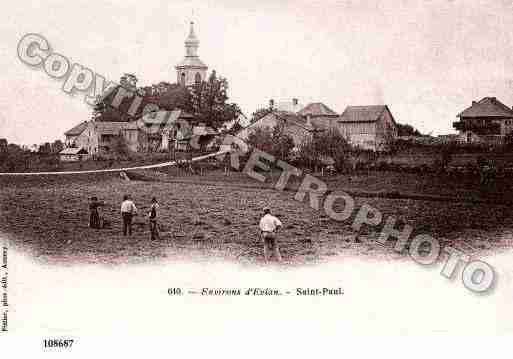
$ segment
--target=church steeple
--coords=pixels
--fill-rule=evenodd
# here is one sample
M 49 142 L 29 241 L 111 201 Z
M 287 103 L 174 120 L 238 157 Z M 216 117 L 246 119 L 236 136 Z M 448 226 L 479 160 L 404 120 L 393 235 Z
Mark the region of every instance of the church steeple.
M 185 42 L 186 52 L 186 56 L 189 57 L 197 57 L 197 50 L 199 46 L 199 41 L 196 36 L 194 32 L 194 23 L 192 20 L 190 23 L 190 31 L 188 36 Z
M 185 41 L 186 54 L 184 60 L 175 67 L 177 71 L 177 82 L 185 86 L 190 86 L 198 82 L 205 80 L 208 67 L 199 59 L 197 52 L 199 45 L 199 41 L 194 31 L 194 22 L 191 20 L 189 34 Z

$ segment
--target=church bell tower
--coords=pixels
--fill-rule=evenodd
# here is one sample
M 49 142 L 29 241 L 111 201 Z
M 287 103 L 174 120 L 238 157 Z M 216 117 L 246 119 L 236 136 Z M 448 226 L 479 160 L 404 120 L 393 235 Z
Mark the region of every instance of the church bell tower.
M 198 82 L 204 81 L 206 79 L 206 75 L 208 68 L 199 58 L 197 53 L 199 45 L 199 41 L 196 36 L 194 30 L 194 22 L 191 22 L 189 34 L 185 41 L 185 46 L 186 54 L 184 59 L 177 65 L 175 67 L 177 75 L 177 83 L 187 87 L 193 85 Z

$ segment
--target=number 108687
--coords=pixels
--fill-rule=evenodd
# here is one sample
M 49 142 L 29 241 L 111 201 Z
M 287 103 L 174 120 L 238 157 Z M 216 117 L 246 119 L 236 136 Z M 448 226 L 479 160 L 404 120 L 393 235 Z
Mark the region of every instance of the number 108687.
M 44 339 L 43 343 L 45 348 L 71 348 L 73 344 L 74 340 L 72 339 Z

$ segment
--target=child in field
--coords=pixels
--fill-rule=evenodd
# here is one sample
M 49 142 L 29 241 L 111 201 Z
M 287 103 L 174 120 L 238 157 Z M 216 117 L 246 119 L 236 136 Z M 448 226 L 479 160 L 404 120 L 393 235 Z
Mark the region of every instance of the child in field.
M 271 250 L 279 263 L 282 260 L 276 236 L 277 231 L 282 225 L 281 221 L 277 218 L 270 214 L 270 210 L 267 206 L 264 209 L 264 215 L 261 219 L 259 225 L 261 231 L 264 247 L 264 256 L 266 263 L 270 258 L 270 252 Z
M 137 213 L 137 209 L 134 203 L 129 195 L 125 195 L 123 198 L 123 201 L 121 205 L 121 211 L 123 223 L 123 233 L 126 237 L 127 233 L 130 235 L 132 234 L 132 220 L 133 216 Z
M 101 228 L 100 216 L 99 213 L 98 208 L 104 205 L 103 202 L 100 202 L 97 197 L 93 196 L 91 199 L 89 206 L 90 212 L 90 220 L 89 224 L 90 228 L 99 229 Z
M 159 208 L 159 206 L 156 197 L 152 198 L 150 210 L 148 214 L 149 222 L 150 226 L 151 240 L 155 240 L 159 239 L 159 234 L 157 222 L 157 212 Z

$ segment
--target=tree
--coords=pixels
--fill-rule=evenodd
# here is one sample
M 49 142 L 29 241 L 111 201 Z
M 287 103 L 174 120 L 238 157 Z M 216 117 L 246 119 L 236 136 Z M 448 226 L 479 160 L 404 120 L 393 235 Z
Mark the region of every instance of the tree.
M 135 91 L 137 88 L 138 77 L 134 74 L 128 73 L 124 73 L 122 77 L 120 79 L 120 85 L 124 87 L 129 90 Z
M 125 74 L 120 80 L 121 85 L 116 89 L 106 96 L 98 99 L 93 109 L 91 119 L 97 121 L 101 121 L 124 122 L 131 121 L 143 115 L 143 111 L 148 104 L 154 104 L 160 109 L 171 111 L 178 108 L 192 113 L 191 102 L 191 94 L 188 89 L 177 84 L 173 84 L 166 82 L 159 83 L 137 88 L 137 78 L 131 74 Z M 121 87 L 133 92 L 132 96 L 128 96 L 122 100 L 117 109 L 111 105 Z M 136 95 L 143 99 L 133 114 L 128 113 Z
M 227 103 L 228 97 L 227 93 L 228 87 L 228 82 L 225 78 L 219 77 L 219 79 L 213 70 L 207 81 L 203 81 L 194 85 L 191 90 L 190 107 L 191 112 L 198 121 L 203 123 L 216 129 L 220 128 L 225 123 L 236 120 L 241 112 L 239 107 L 234 103 Z
M 58 153 L 63 150 L 64 146 L 61 140 L 57 139 L 59 140 L 56 140 L 52 143 L 51 143 L 50 147 L 51 153 Z
M 289 160 L 291 156 L 292 150 L 294 147 L 293 139 L 283 131 L 283 126 L 277 125 L 272 129 L 268 127 L 257 128 L 249 134 L 247 142 L 251 145 L 267 153 L 272 155 L 276 158 L 285 161 Z
M 7 152 L 8 141 L 6 139 L 2 138 L 0 140 L 0 153 L 3 153 Z
M 108 94 L 104 96 L 99 96 L 93 108 L 91 119 L 95 121 L 111 122 L 128 122 L 134 118 L 128 113 L 135 96 L 140 92 L 137 88 L 137 84 L 138 80 L 135 74 L 125 73 L 119 80 L 120 85 Z M 131 96 L 128 96 L 122 99 L 121 103 L 118 108 L 113 107 L 112 104 L 118 92 L 122 87 L 132 93 Z M 143 106 L 139 106 L 139 111 L 142 111 Z
M 161 109 L 171 111 L 178 108 L 191 113 L 191 99 L 190 101 L 191 93 L 186 87 L 177 84 L 173 84 L 166 82 L 160 82 L 160 83 L 140 88 L 139 91 L 143 99 L 143 105 L 150 103 L 156 104 Z
M 39 148 L 38 152 L 42 154 L 50 154 L 51 152 L 51 144 L 49 142 L 45 142 L 39 146 Z
M 412 126 L 408 124 L 403 124 L 397 123 L 397 128 L 398 136 L 413 136 L 418 137 L 423 135 L 416 129 Z
M 331 158 L 334 162 L 335 169 L 342 170 L 346 162 L 346 157 L 351 148 L 346 139 L 337 131 L 333 129 L 330 129 L 314 135 L 310 139 L 301 144 L 299 148 L 298 158 L 301 163 L 311 168 L 315 168 L 320 165 L 326 164 L 327 160 Z
M 228 103 L 228 81 L 224 78 L 217 76 L 214 70 L 207 80 L 196 84 L 191 89 L 178 84 L 172 84 L 165 81 L 143 87 L 137 87 L 138 80 L 135 75 L 126 73 L 120 79 L 120 86 L 109 94 L 103 97 L 99 98 L 93 109 L 91 118 L 96 121 L 103 121 L 124 122 L 131 121 L 143 115 L 144 108 L 149 104 L 154 104 L 160 109 L 169 111 L 180 109 L 190 113 L 199 121 L 218 130 L 224 124 L 236 120 L 242 112 L 236 103 Z M 118 107 L 114 108 L 112 104 L 121 87 L 133 91 L 133 95 L 123 98 Z M 129 111 L 135 96 L 139 96 L 143 99 L 135 112 L 130 115 Z
M 284 124 L 280 123 L 273 128 L 272 135 L 273 145 L 271 155 L 272 153 L 275 157 L 284 161 L 288 160 L 291 157 L 292 151 L 295 146 L 294 142 L 291 136 L 287 135 L 284 131 Z
M 260 150 L 270 154 L 272 154 L 273 146 L 273 137 L 272 130 L 268 127 L 258 127 L 250 132 L 247 139 L 248 144 L 259 149 Z

